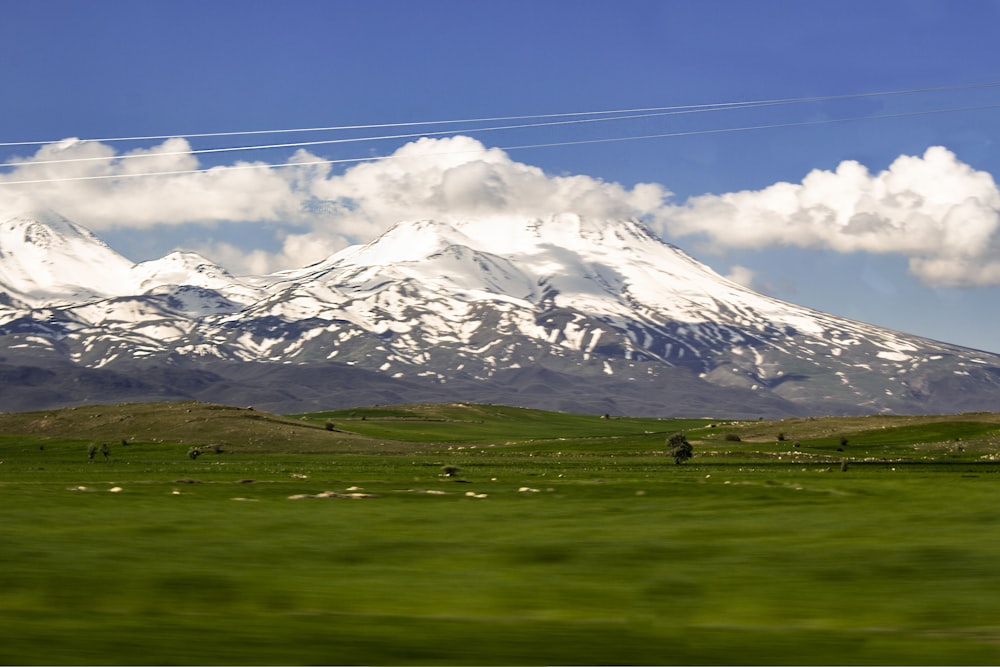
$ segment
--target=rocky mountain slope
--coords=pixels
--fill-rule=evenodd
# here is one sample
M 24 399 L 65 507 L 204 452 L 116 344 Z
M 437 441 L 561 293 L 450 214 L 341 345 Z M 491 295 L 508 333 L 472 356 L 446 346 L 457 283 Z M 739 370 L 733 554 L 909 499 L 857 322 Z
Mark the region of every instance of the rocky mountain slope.
M 995 409 L 1000 405 L 1000 357 L 832 316 L 766 297 L 727 280 L 673 246 L 661 242 L 636 221 L 585 219 L 569 214 L 542 220 L 491 218 L 456 223 L 404 221 L 367 245 L 348 248 L 313 266 L 266 276 L 236 277 L 193 252 L 134 265 L 84 229 L 54 213 L 12 217 L 0 225 L 0 409 L 8 410 L 105 401 L 192 398 L 290 411 L 405 401 L 466 400 L 576 411 L 663 415 L 768 416 L 884 412 L 919 413 Z

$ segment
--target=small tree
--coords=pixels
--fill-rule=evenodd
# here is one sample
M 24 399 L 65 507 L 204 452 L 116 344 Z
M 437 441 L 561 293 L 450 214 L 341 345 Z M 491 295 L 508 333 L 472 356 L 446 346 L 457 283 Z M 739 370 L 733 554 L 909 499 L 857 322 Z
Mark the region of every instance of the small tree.
M 669 447 L 667 454 L 674 458 L 675 464 L 681 464 L 693 457 L 693 448 L 683 433 L 676 433 L 668 438 L 667 443 Z

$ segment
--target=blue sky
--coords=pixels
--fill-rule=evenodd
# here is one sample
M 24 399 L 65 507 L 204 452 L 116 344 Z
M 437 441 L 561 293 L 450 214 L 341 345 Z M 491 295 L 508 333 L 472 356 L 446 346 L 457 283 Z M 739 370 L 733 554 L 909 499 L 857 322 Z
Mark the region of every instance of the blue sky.
M 1000 108 L 1000 88 L 967 86 L 1000 81 L 1000 55 L 995 38 L 1000 2 L 891 1 L 505 2 L 109 1 L 0 0 L 0 142 L 171 135 L 546 114 L 813 97 L 948 87 L 936 92 L 875 96 L 619 121 L 486 132 L 473 131 L 489 123 L 370 130 L 368 135 L 458 128 L 477 142 L 440 138 L 407 148 L 405 139 L 251 152 L 164 156 L 119 163 L 166 170 L 232 166 L 234 162 L 361 158 L 407 152 L 408 158 L 360 169 L 347 165 L 227 173 L 208 184 L 181 176 L 0 186 L 0 210 L 45 204 L 90 227 L 133 261 L 151 259 L 178 247 L 195 249 L 238 272 L 307 263 L 350 242 L 367 241 L 407 212 L 434 215 L 435 208 L 419 194 L 449 170 L 439 162 L 473 160 L 477 149 L 685 132 L 688 136 L 505 151 L 478 172 L 469 167 L 451 200 L 453 212 L 481 210 L 475 198 L 495 195 L 471 178 L 503 183 L 502 201 L 522 201 L 544 191 L 525 211 L 571 204 L 644 216 L 660 234 L 718 270 L 776 297 L 849 317 L 972 347 L 1000 352 L 1000 226 L 995 181 L 1000 173 Z M 264 135 L 42 146 L 0 146 L 0 158 L 25 164 L 0 168 L 0 181 L 69 174 L 62 165 L 30 165 L 47 158 L 114 156 L 136 150 L 156 153 L 362 135 L 318 133 Z M 894 196 L 872 203 L 857 195 L 898 187 L 927 203 L 900 208 Z M 782 181 L 795 187 L 799 209 L 789 210 Z M 97 161 L 75 164 L 73 174 L 93 174 Z M 760 125 L 788 126 L 737 132 L 719 130 Z M 838 212 L 838 221 L 816 219 L 816 211 Z M 569 200 L 570 183 L 590 194 Z M 915 115 L 919 112 L 956 108 L 967 111 Z M 333 209 L 348 201 L 356 210 Z M 399 206 L 384 203 L 399 194 Z

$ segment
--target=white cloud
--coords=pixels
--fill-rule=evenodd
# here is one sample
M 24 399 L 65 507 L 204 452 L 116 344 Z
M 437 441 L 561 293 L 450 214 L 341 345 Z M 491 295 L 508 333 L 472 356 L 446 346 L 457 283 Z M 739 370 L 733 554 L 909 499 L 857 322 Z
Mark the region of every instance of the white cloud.
M 369 237 L 397 221 L 427 218 L 449 220 L 488 215 L 516 215 L 542 217 L 566 211 L 597 218 L 643 217 L 656 213 L 670 193 L 656 184 L 639 184 L 632 189 L 586 176 L 550 176 L 537 167 L 514 161 L 500 149 L 487 149 L 475 139 L 458 136 L 445 139 L 422 139 L 403 146 L 388 160 L 360 164 L 339 175 L 316 183 L 313 192 L 320 198 L 341 206 L 336 222 L 339 229 L 357 237 Z
M 750 268 L 739 265 L 735 265 L 731 267 L 730 272 L 724 277 L 744 287 L 753 288 L 756 276 L 755 272 Z
M 48 182 L 0 186 L 0 210 L 20 210 L 40 207 L 51 208 L 96 231 L 118 228 L 147 228 L 155 225 L 197 222 L 247 221 L 299 222 L 302 216 L 301 203 L 309 194 L 300 186 L 304 172 L 307 182 L 315 178 L 316 168 L 309 166 L 280 169 L 242 168 L 262 164 L 243 162 L 217 167 L 198 173 L 180 173 L 158 176 L 134 176 L 151 172 L 184 172 L 202 168 L 185 139 L 174 138 L 147 149 L 138 149 L 119 155 L 107 144 L 69 140 L 41 147 L 33 156 L 21 159 L 12 171 L 0 176 L 0 182 L 44 179 Z M 64 179 L 119 176 L 121 179 L 66 180 Z
M 467 136 L 420 140 L 402 146 L 388 158 L 360 163 L 336 174 L 330 165 L 303 164 L 317 158 L 301 150 L 290 159 L 303 165 L 281 169 L 243 168 L 264 163 L 235 162 L 198 173 L 129 177 L 146 171 L 189 171 L 203 167 L 185 139 L 173 139 L 120 156 L 111 145 L 70 139 L 43 147 L 0 176 L 0 181 L 115 175 L 121 179 L 44 182 L 30 185 L 0 186 L 0 212 L 36 207 L 51 208 L 99 232 L 118 228 L 158 229 L 165 225 L 244 221 L 273 228 L 270 247 L 244 251 L 233 239 L 221 238 L 195 249 L 238 272 L 260 272 L 301 266 L 321 259 L 349 244 L 370 241 L 398 221 L 429 218 L 443 220 L 500 215 L 543 217 L 568 211 L 592 218 L 641 218 L 669 237 L 692 236 L 707 239 L 714 250 L 792 246 L 849 252 L 896 253 L 908 257 L 911 272 L 933 285 L 1000 285 L 1000 193 L 991 175 L 964 164 L 945 148 L 932 146 L 923 156 L 900 156 L 884 171 L 874 174 L 855 161 L 844 161 L 833 171 L 815 170 L 798 183 L 777 183 L 761 190 L 699 196 L 680 204 L 670 203 L 670 192 L 658 184 L 639 184 L 631 188 L 583 175 L 551 175 Z M 755 278 L 748 270 L 735 266 L 732 278 L 747 285 Z M 54 159 L 96 158 L 107 159 L 43 164 Z
M 682 206 L 667 206 L 658 217 L 661 228 L 676 236 L 704 234 L 716 248 L 762 248 L 768 246 L 794 246 L 831 249 L 842 252 L 901 253 L 909 257 L 910 270 L 928 284 L 957 286 L 1000 284 L 1000 191 L 989 173 L 974 170 L 943 147 L 930 147 L 922 157 L 900 156 L 886 170 L 874 175 L 856 161 L 843 161 L 835 171 L 816 170 L 808 174 L 800 184 L 778 183 L 762 190 L 693 197 Z
M 153 147 L 125 154 L 144 156 L 120 158 L 112 147 L 102 143 L 70 140 L 43 147 L 8 173 L 0 176 L 0 181 L 28 180 L 117 175 L 122 179 L 66 181 L 0 187 L 0 210 L 49 207 L 96 231 L 123 228 L 151 229 L 162 225 L 227 221 L 266 222 L 274 225 L 275 247 L 248 252 L 225 240 L 199 244 L 196 250 L 238 272 L 291 268 L 317 261 L 351 243 L 369 241 L 398 221 L 428 218 L 445 220 L 487 215 L 508 214 L 542 217 L 566 211 L 601 218 L 642 217 L 654 214 L 670 194 L 656 184 L 641 184 L 631 189 L 585 176 L 549 176 L 539 168 L 514 161 L 502 149 L 488 149 L 475 139 L 459 136 L 445 139 L 423 139 L 404 145 L 387 159 L 361 163 L 333 176 L 329 165 L 308 165 L 276 169 L 243 169 L 260 163 L 239 162 L 202 172 L 140 177 L 129 176 L 152 171 L 186 171 L 201 168 L 186 139 L 171 139 Z M 318 159 L 301 150 L 290 161 L 303 162 Z M 103 160 L 39 164 L 47 161 L 95 157 Z
M 260 249 L 246 250 L 226 241 L 218 241 L 206 244 L 195 244 L 189 249 L 222 266 L 235 275 L 265 275 L 275 271 L 275 260 L 274 253 Z

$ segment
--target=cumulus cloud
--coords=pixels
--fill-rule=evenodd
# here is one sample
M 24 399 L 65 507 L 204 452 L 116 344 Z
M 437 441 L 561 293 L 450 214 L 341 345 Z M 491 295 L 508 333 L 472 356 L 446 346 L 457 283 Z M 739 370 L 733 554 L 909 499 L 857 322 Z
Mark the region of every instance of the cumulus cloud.
M 873 173 L 856 161 L 844 161 L 834 170 L 815 170 L 798 183 L 777 183 L 761 190 L 705 195 L 674 204 L 666 187 L 648 182 L 629 187 L 584 175 L 552 175 L 466 136 L 408 142 L 385 159 L 373 159 L 338 172 L 303 150 L 292 156 L 293 167 L 267 170 L 261 162 L 238 162 L 192 173 L 133 177 L 149 171 L 188 172 L 205 169 L 185 139 L 177 138 L 123 154 L 105 143 L 71 140 L 43 146 L 0 174 L 0 213 L 40 207 L 51 208 L 97 231 L 126 228 L 155 229 L 164 225 L 219 222 L 265 224 L 271 229 L 271 246 L 248 249 L 223 237 L 195 249 L 238 272 L 266 272 L 315 262 L 350 244 L 370 241 L 398 221 L 420 219 L 458 220 L 485 216 L 523 216 L 537 219 L 568 211 L 591 218 L 641 218 L 666 237 L 705 239 L 712 250 L 782 246 L 831 249 L 843 252 L 896 253 L 908 257 L 910 270 L 930 285 L 1000 285 L 1000 192 L 991 174 L 973 169 L 943 147 L 931 147 L 921 156 L 900 156 L 883 172 Z M 735 267 L 732 278 L 747 285 L 756 278 L 746 269 Z M 44 180 L 30 185 L 2 185 L 3 181 Z M 119 177 L 104 180 L 54 180 L 94 176 Z
M 542 217 L 566 211 L 597 218 L 621 218 L 644 217 L 657 212 L 670 193 L 656 184 L 640 184 L 631 188 L 586 176 L 552 176 L 533 166 L 514 161 L 500 149 L 488 149 L 474 139 L 458 136 L 444 139 L 422 139 L 403 146 L 389 160 L 360 164 L 339 175 L 316 183 L 313 191 L 317 197 L 340 206 L 338 221 L 350 233 L 363 236 L 400 220 L 428 218 L 450 220 L 481 216 L 506 215 Z
M 361 163 L 335 175 L 330 165 L 308 164 L 318 158 L 302 150 L 291 158 L 300 165 L 277 169 L 253 168 L 264 164 L 241 162 L 194 173 L 131 177 L 146 172 L 188 172 L 202 168 L 186 140 L 178 138 L 122 155 L 106 144 L 69 140 L 43 147 L 5 174 L 0 174 L 0 181 L 51 180 L 28 185 L 0 187 L 0 211 L 42 207 L 52 208 L 96 231 L 120 228 L 144 228 L 196 222 L 264 222 L 274 226 L 275 247 L 250 252 L 224 240 L 194 248 L 235 271 L 287 268 L 317 261 L 349 244 L 369 241 L 398 221 L 429 218 L 443 220 L 500 215 L 543 217 L 566 211 L 599 218 L 646 217 L 658 210 L 670 194 L 660 186 L 646 183 L 630 188 L 586 176 L 549 176 L 536 167 L 514 161 L 500 149 L 488 149 L 475 139 L 461 136 L 442 139 L 423 139 L 404 145 L 386 159 Z M 91 176 L 121 176 L 104 180 L 62 180 Z
M 303 170 L 312 175 L 316 168 L 307 166 L 284 169 L 245 169 L 262 163 L 240 162 L 195 173 L 201 166 L 186 139 L 174 138 L 147 149 L 138 149 L 119 155 L 112 147 L 98 142 L 69 140 L 43 146 L 32 156 L 20 159 L 11 171 L 0 176 L 0 183 L 15 181 L 42 181 L 33 183 L 0 187 L 0 210 L 20 210 L 42 207 L 51 208 L 96 231 L 125 227 L 145 228 L 165 224 L 248 220 L 297 222 L 301 217 L 302 190 L 299 186 Z M 150 172 L 182 172 L 155 176 L 135 176 Z
M 923 156 L 900 156 L 884 171 L 874 174 L 855 161 L 843 161 L 834 171 L 814 170 L 798 184 L 778 183 L 762 190 L 693 197 L 680 206 L 666 206 L 657 218 L 662 229 L 673 235 L 705 235 L 716 248 L 762 248 L 768 246 L 793 246 L 831 249 L 842 252 L 899 253 L 908 257 L 910 270 L 928 284 L 946 286 L 1000 284 L 1000 191 L 989 173 L 975 170 L 943 147 L 930 147 Z
M 735 265 L 731 267 L 730 271 L 725 277 L 730 280 L 745 287 L 753 288 L 757 277 L 755 272 L 750 268 L 739 265 Z

